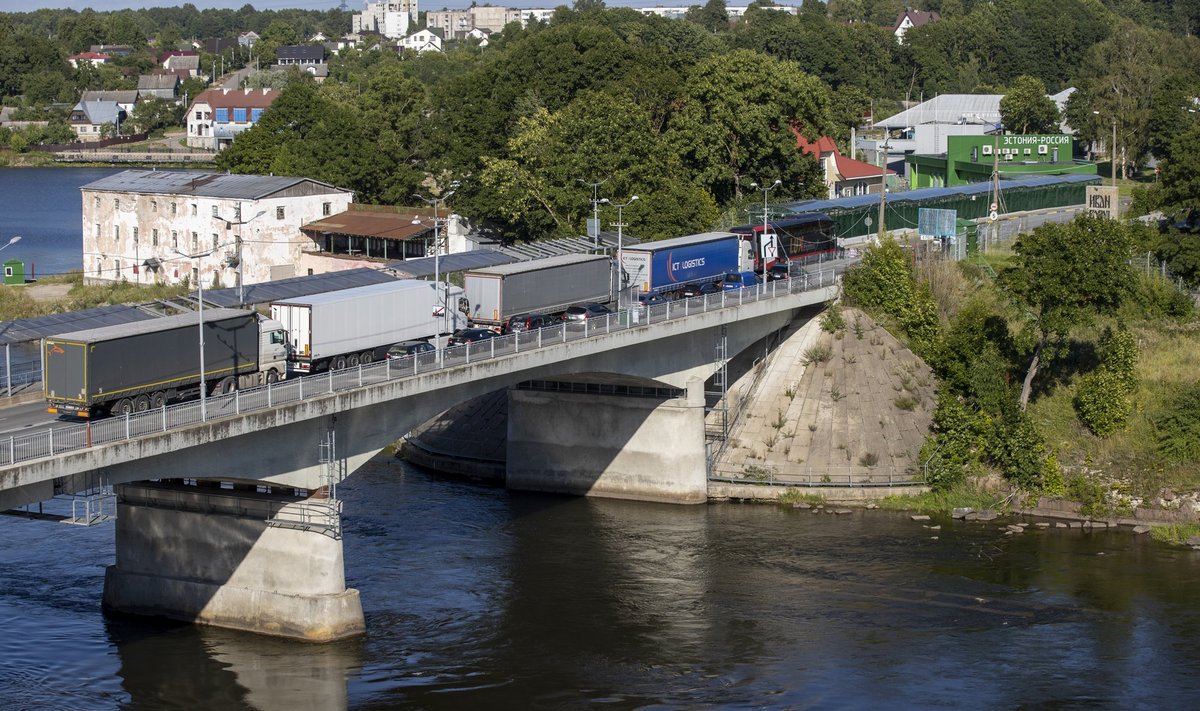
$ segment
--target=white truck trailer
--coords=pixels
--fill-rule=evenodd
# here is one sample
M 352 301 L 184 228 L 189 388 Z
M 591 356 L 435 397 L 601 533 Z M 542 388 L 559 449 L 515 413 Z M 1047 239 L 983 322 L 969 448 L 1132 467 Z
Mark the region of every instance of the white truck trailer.
M 513 315 L 528 313 L 556 314 L 571 305 L 591 302 L 608 303 L 612 297 L 612 261 L 608 256 L 591 254 L 568 254 L 464 272 L 464 291 L 469 304 L 471 321 L 476 325 L 501 326 Z

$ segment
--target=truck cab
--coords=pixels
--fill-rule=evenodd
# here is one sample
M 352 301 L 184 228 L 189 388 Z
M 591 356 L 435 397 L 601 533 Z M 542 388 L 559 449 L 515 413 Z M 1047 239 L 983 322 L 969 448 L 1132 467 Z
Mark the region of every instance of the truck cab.
M 286 377 L 288 356 L 291 347 L 289 343 L 286 329 L 280 321 L 270 318 L 260 316 L 259 325 L 259 372 L 263 374 L 264 382 L 272 382 Z

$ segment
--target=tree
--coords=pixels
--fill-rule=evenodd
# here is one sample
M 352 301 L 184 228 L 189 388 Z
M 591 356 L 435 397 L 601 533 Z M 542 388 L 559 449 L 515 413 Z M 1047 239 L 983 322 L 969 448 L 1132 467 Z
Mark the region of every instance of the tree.
M 697 24 L 713 33 L 729 31 L 729 17 L 724 0 L 709 0 L 702 6 L 694 6 L 688 9 L 684 16 L 686 20 Z
M 1026 407 L 1031 394 L 1033 381 L 1042 365 L 1042 358 L 1051 340 L 1064 338 L 1074 328 L 1089 324 L 1095 316 L 1114 313 L 1136 282 L 1136 275 L 1127 262 L 1131 255 L 1132 241 L 1127 226 L 1101 217 L 1082 216 L 1067 224 L 1045 224 L 1018 238 L 1014 246 L 1015 258 L 999 275 L 999 282 L 1017 306 L 1026 312 L 1035 338 L 1035 345 L 1024 379 L 1019 403 L 1022 410 Z
M 1039 79 L 1029 76 L 1021 76 L 1014 81 L 1012 87 L 1000 101 L 1000 111 L 1003 127 L 1017 134 L 1038 134 L 1059 133 L 1059 112 L 1054 101 L 1047 96 L 1044 83 Z
M 1161 176 L 1162 192 L 1162 202 L 1167 209 L 1173 211 L 1191 208 L 1200 208 L 1200 120 L 1197 120 L 1186 130 L 1178 134 L 1171 143 L 1162 166 Z

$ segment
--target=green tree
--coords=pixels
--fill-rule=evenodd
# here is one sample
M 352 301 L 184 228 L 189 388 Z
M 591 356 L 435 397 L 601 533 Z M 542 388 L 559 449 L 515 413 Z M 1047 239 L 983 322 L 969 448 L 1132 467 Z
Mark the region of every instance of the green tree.
M 1189 208 L 1200 208 L 1200 120 L 1192 122 L 1191 126 L 1177 135 L 1171 143 L 1166 157 L 1161 167 L 1162 201 L 1167 209 L 1173 211 Z
M 1029 76 L 1021 76 L 1014 81 L 1012 87 L 1001 100 L 999 108 L 1004 128 L 1018 134 L 1041 134 L 1058 133 L 1059 112 L 1054 101 L 1047 96 L 1044 83 L 1040 79 Z
M 702 6 L 692 6 L 685 14 L 685 19 L 698 25 L 711 32 L 727 32 L 729 28 L 729 17 L 724 0 L 709 0 Z
M 1135 284 L 1136 276 L 1129 265 L 1132 243 L 1128 228 L 1120 223 L 1100 217 L 1082 216 L 1067 224 L 1046 224 L 1016 239 L 1013 261 L 999 274 L 999 282 L 1017 305 L 1026 312 L 1035 340 L 1034 350 L 1027 367 L 1019 400 L 1021 410 L 1025 408 L 1031 395 L 1033 382 L 1042 364 L 1042 357 L 1052 339 L 1065 337 L 1072 329 L 1090 323 L 1095 316 L 1114 313 Z

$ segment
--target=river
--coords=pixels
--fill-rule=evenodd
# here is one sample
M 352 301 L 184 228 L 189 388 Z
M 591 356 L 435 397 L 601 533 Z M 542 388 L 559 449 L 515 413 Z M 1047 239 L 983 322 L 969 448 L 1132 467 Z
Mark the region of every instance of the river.
M 841 517 L 764 504 L 723 503 L 688 507 L 529 494 L 438 477 L 382 456 L 342 484 L 347 582 L 361 591 L 369 635 L 356 641 L 311 645 L 165 622 L 106 617 L 99 609 L 104 567 L 113 562 L 113 526 L 80 527 L 0 516 L 0 707 L 49 709 L 283 709 L 638 708 L 1189 708 L 1199 693 L 1200 561 L 1192 551 L 1169 548 L 1127 531 L 1037 530 L 1006 537 L 997 522 L 913 521 L 905 514 L 862 510 Z

